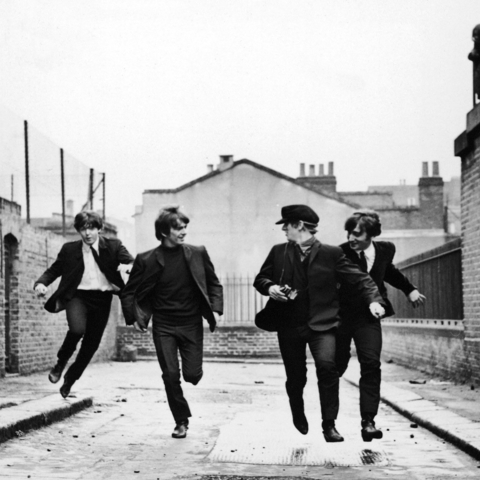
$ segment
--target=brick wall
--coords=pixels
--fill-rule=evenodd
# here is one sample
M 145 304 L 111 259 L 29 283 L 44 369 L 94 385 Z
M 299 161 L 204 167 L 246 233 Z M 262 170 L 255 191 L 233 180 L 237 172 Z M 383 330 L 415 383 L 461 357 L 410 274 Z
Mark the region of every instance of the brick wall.
M 34 228 L 24 222 L 17 213 L 3 209 L 0 213 L 0 245 L 1 249 L 0 294 L 2 301 L 0 305 L 0 376 L 5 375 L 5 352 L 7 348 L 6 328 L 6 270 L 8 266 L 5 261 L 5 254 L 11 244 L 16 248 L 10 285 L 10 334 L 8 338 L 10 342 L 11 373 L 27 374 L 48 369 L 55 363 L 57 351 L 62 342 L 67 329 L 65 313 L 51 314 L 42 308 L 45 300 L 37 298 L 32 288 L 35 281 L 55 259 L 64 241 L 63 237 Z M 117 299 L 115 298 L 110 321 L 95 360 L 110 358 L 115 353 L 115 338 L 118 313 Z M 58 284 L 58 280 L 50 289 L 50 293 L 54 291 L 54 287 Z
M 477 106 L 467 114 L 467 128 L 455 141 L 455 155 L 461 158 L 461 208 L 462 252 L 463 295 L 464 307 L 465 341 L 464 350 L 470 364 L 473 379 L 480 383 L 480 105 Z
M 279 357 L 280 353 L 278 347 L 277 334 L 263 331 L 254 326 L 219 326 L 213 334 L 206 327 L 204 331 L 204 357 Z M 151 326 L 147 333 L 143 334 L 135 331 L 133 327 L 119 326 L 117 329 L 117 344 L 118 352 L 124 345 L 132 345 L 137 347 L 138 355 L 145 356 L 152 356 L 156 355 L 152 337 Z
M 468 356 L 465 349 L 464 332 L 463 321 L 447 320 L 401 319 L 389 318 L 382 321 L 383 344 L 382 355 L 384 361 L 392 359 L 395 363 L 415 368 L 427 373 L 461 382 L 471 380 L 472 372 Z

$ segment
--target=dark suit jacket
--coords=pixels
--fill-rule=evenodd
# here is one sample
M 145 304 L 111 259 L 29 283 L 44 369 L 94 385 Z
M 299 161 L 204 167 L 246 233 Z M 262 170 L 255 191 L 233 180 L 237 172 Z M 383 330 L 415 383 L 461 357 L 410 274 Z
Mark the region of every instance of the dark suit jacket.
M 369 274 L 377 286 L 383 298 L 386 311 L 385 316 L 390 316 L 394 314 L 393 308 L 388 298 L 387 290 L 384 282 L 388 283 L 392 286 L 402 291 L 407 295 L 417 288 L 392 264 L 395 253 L 395 246 L 392 242 L 378 241 L 373 242 L 375 250 L 375 260 L 372 268 Z M 347 285 L 342 283 L 340 292 L 341 298 L 341 314 L 342 318 L 372 318 L 370 311 L 366 308 L 360 296 Z M 358 255 L 347 242 L 340 246 L 345 254 L 353 263 L 359 264 L 360 260 Z
M 151 295 L 157 281 L 160 277 L 164 267 L 164 259 L 162 249 L 158 247 L 152 250 L 137 255 L 127 284 L 121 295 L 122 308 L 127 325 L 131 325 L 137 322 L 146 328 L 153 312 Z M 210 323 L 210 330 L 214 330 L 216 324 L 213 311 L 223 314 L 223 288 L 216 275 L 211 261 L 205 247 L 183 244 L 182 246 L 187 264 L 202 295 L 201 315 Z
M 50 312 L 55 313 L 65 309 L 66 302 L 73 297 L 82 278 L 85 269 L 84 265 L 82 247 L 82 240 L 70 242 L 63 245 L 55 261 L 39 278 L 35 283 L 34 287 L 40 283 L 47 286 L 59 277 L 62 277 L 58 288 L 45 304 L 44 308 Z M 99 236 L 99 267 L 106 277 L 108 281 L 121 290 L 125 285 L 121 276 L 117 269 L 120 264 L 132 264 L 133 258 L 127 250 L 118 239 Z
M 309 319 L 308 324 L 313 330 L 322 331 L 335 327 L 339 322 L 339 300 L 338 287 L 340 282 L 349 284 L 353 289 L 359 292 L 366 306 L 373 302 L 383 303 L 382 299 L 375 284 L 370 277 L 347 259 L 339 247 L 322 244 L 317 240 L 313 246 L 308 261 L 308 267 Z M 270 252 L 254 282 L 254 286 L 262 295 L 268 295 L 269 287 L 276 284 L 282 286 L 284 278 L 289 278 L 289 270 L 293 266 L 294 244 L 290 242 L 286 244 L 275 245 Z M 279 303 L 270 298 L 269 302 Z

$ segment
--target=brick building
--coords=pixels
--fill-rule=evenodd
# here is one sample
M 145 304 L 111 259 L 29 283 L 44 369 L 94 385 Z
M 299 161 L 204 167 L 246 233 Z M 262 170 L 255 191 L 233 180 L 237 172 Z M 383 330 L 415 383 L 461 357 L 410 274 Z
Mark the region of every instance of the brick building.
M 43 307 L 44 299 L 38 299 L 33 290 L 33 283 L 55 259 L 61 247 L 66 240 L 62 236 L 31 226 L 21 219 L 21 210 L 18 204 L 0 198 L 0 375 L 8 374 L 27 374 L 48 369 L 55 363 L 57 350 L 64 338 L 67 328 L 65 313 L 49 314 Z M 112 305 L 111 317 L 95 359 L 111 358 L 115 352 L 116 328 L 119 312 L 119 303 L 115 300 Z M 59 280 L 50 289 L 50 294 Z
M 462 244 L 463 248 L 462 257 L 464 316 L 464 349 L 471 365 L 472 377 L 480 383 L 480 104 L 477 104 L 467 115 L 466 130 L 458 136 L 455 142 L 455 155 L 461 158 L 461 206 Z
M 300 164 L 300 176 L 295 180 L 299 183 L 322 192 L 326 192 L 359 207 L 375 209 L 380 215 L 382 220 L 382 240 L 392 241 L 397 247 L 396 261 L 400 261 L 444 244 L 460 234 L 460 186 L 458 178 L 446 183 L 440 176 L 438 162 L 432 162 L 432 175 L 430 176 L 427 162 L 422 163 L 422 174 L 417 185 L 409 185 L 403 184 L 391 186 L 369 186 L 367 191 L 339 192 L 336 187 L 337 181 L 333 170 L 334 166 L 333 162 L 328 162 L 328 172 L 325 172 L 323 163 L 319 165 L 317 170 L 315 165 L 309 165 L 307 173 L 305 164 Z

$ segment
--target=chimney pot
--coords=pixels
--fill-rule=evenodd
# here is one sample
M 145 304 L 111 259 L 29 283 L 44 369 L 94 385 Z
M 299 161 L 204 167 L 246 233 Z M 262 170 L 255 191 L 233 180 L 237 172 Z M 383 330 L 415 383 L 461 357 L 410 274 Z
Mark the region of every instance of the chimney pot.
M 305 175 L 305 163 L 300 163 L 300 177 L 304 177 Z
M 428 171 L 428 162 L 422 162 L 422 177 L 427 177 L 429 176 Z
M 309 168 L 309 176 L 315 176 L 315 165 L 310 165 Z
M 333 176 L 334 174 L 334 162 L 329 162 L 328 165 L 328 174 L 329 176 Z
M 324 170 L 324 164 L 319 164 L 319 176 L 323 176 L 325 175 Z
M 433 161 L 432 164 L 432 176 L 437 177 L 439 176 L 439 162 L 437 161 Z
M 214 171 L 214 167 L 213 164 L 208 164 L 207 167 L 209 173 L 213 172 Z

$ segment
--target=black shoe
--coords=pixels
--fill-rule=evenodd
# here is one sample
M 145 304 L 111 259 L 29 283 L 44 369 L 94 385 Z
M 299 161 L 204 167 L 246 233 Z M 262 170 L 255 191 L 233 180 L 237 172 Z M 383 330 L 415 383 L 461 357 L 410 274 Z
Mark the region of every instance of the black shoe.
M 72 381 L 66 378 L 64 378 L 64 382 L 61 388 L 60 389 L 60 394 L 61 394 L 63 398 L 67 398 L 70 393 L 70 391 L 75 381 Z
M 340 435 L 338 431 L 336 430 L 334 421 L 324 421 L 322 424 L 323 432 L 326 442 L 343 442 L 344 438 Z
M 304 413 L 303 412 L 299 414 L 293 414 L 293 421 L 294 425 L 298 431 L 304 435 L 308 433 L 309 428 L 307 419 Z
M 53 367 L 52 368 L 49 373 L 48 376 L 50 382 L 55 384 L 56 383 L 60 380 L 62 373 L 66 365 L 66 362 L 57 361 L 57 364 Z
M 188 420 L 186 420 L 180 422 L 176 424 L 175 428 L 172 434 L 172 437 L 175 438 L 179 439 L 184 438 L 187 436 L 188 424 Z
M 361 431 L 362 439 L 366 442 L 370 442 L 374 439 L 381 439 L 383 436 L 383 432 L 375 427 L 375 423 L 371 417 L 367 417 L 362 420 L 361 424 L 362 428 Z

